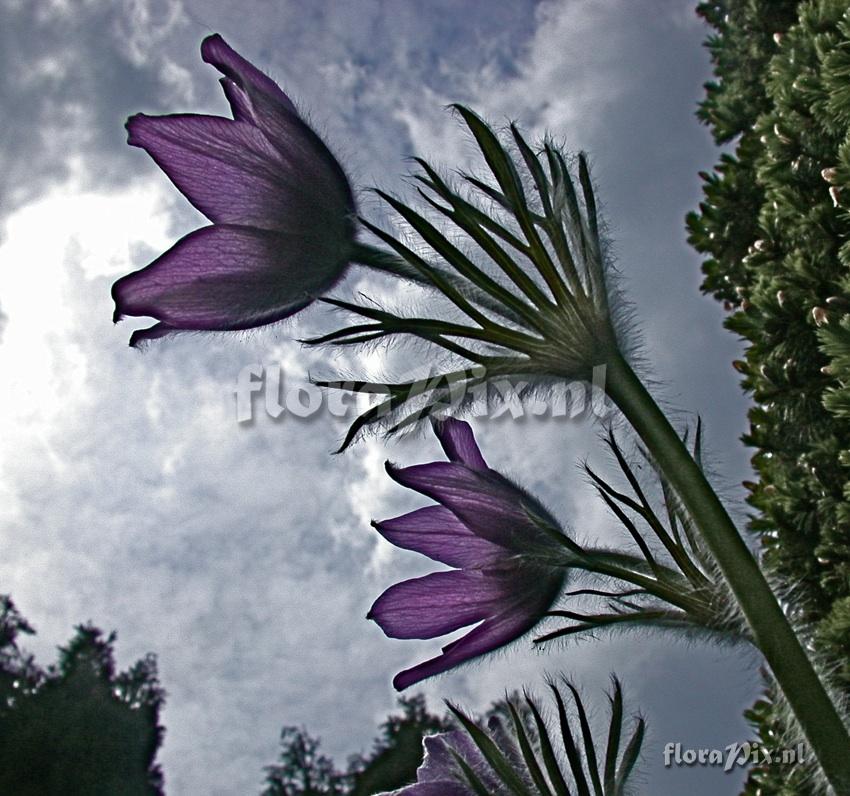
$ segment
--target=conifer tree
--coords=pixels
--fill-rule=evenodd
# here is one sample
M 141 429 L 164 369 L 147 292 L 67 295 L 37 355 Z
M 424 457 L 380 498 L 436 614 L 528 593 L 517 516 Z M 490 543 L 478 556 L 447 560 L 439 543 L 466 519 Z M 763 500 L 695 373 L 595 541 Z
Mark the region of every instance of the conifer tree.
M 850 214 L 850 14 L 846 0 L 728 0 L 701 3 L 697 11 L 716 31 L 707 41 L 717 78 L 708 85 L 698 115 L 711 129 L 718 144 L 735 146 L 721 156 L 712 173 L 702 173 L 705 201 L 687 219 L 691 245 L 707 256 L 703 289 L 722 301 L 729 312 L 725 325 L 747 342 L 745 359 L 734 364 L 753 400 L 745 442 L 754 449 L 752 462 L 759 481 L 750 484 L 751 530 L 758 536 L 765 565 L 796 611 L 798 625 L 827 670 L 835 670 L 834 687 L 850 696 L 850 426 Z M 760 742 L 774 749 L 787 743 L 785 717 L 776 691 L 768 682 L 764 695 L 748 713 Z M 815 788 L 804 770 L 775 767 L 754 770 L 745 793 L 806 794 Z
M 351 759 L 349 768 L 352 779 L 351 796 L 368 796 L 372 794 L 397 789 L 416 780 L 416 771 L 423 758 L 423 738 L 427 735 L 444 731 L 454 726 L 450 719 L 432 714 L 428 711 L 424 695 L 418 694 L 408 698 L 400 697 L 398 704 L 402 714 L 390 714 L 381 726 L 370 753 L 366 756 L 358 755 Z
M 403 787 L 416 780 L 416 771 L 423 759 L 423 738 L 427 735 L 444 731 L 453 727 L 454 723 L 448 716 L 432 714 L 427 708 L 425 696 L 418 694 L 411 697 L 402 697 L 397 701 L 400 712 L 392 713 L 383 721 L 369 753 L 351 755 L 346 772 L 339 770 L 332 759 L 321 752 L 321 742 L 304 728 L 284 726 L 281 733 L 279 758 L 275 764 L 265 767 L 267 786 L 262 796 L 366 796 Z
M 321 740 L 311 736 L 306 729 L 293 726 L 284 726 L 281 731 L 279 756 L 276 763 L 265 767 L 266 777 L 266 786 L 261 796 L 341 796 L 348 793 L 346 777 L 335 769 L 333 760 L 320 752 Z
M 163 793 L 163 776 L 155 757 L 165 732 L 158 722 L 165 695 L 158 681 L 155 657 L 148 655 L 123 672 L 116 672 L 114 657 L 115 633 L 106 636 L 92 625 L 81 625 L 67 647 L 61 649 L 58 663 L 43 670 L 18 645 L 18 635 L 33 632 L 8 597 L 0 597 L 0 793 L 21 796 L 44 796 L 78 794 L 89 796 L 156 796 Z

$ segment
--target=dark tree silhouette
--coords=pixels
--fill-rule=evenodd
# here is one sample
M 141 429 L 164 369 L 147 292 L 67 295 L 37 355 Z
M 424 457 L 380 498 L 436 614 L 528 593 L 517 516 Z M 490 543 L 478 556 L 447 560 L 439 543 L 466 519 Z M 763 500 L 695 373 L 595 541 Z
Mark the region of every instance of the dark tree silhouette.
M 389 715 L 382 725 L 370 751 L 364 754 L 350 756 L 347 773 L 337 769 L 333 760 L 320 751 L 320 740 L 311 736 L 304 727 L 283 726 L 280 741 L 281 750 L 276 764 L 265 767 L 266 787 L 261 796 L 367 796 L 400 788 L 416 781 L 416 770 L 423 760 L 423 736 L 452 728 L 454 724 L 450 718 L 433 714 L 428 711 L 424 696 L 416 695 L 410 698 L 400 697 L 398 704 L 400 712 Z
M 453 723 L 450 719 L 432 714 L 427 710 L 425 697 L 420 694 L 409 698 L 401 697 L 398 702 L 401 714 L 390 714 L 382 725 L 369 755 L 352 757 L 349 764 L 349 772 L 352 778 L 350 793 L 354 796 L 366 796 L 399 788 L 416 780 L 416 770 L 422 761 L 423 755 L 422 739 L 425 735 L 443 731 L 452 727 Z
M 309 735 L 306 729 L 293 726 L 284 726 L 281 731 L 280 742 L 281 750 L 276 764 L 265 767 L 267 787 L 261 796 L 340 796 L 348 792 L 346 788 L 346 776 L 336 771 L 332 760 L 320 752 L 320 740 Z
M 23 796 L 156 796 L 164 793 L 162 773 L 155 760 L 164 732 L 158 721 L 165 695 L 158 681 L 155 656 L 148 655 L 123 672 L 116 672 L 113 647 L 117 636 L 113 633 L 107 636 L 91 625 L 80 625 L 67 647 L 61 648 L 58 663 L 42 671 L 18 646 L 17 637 L 33 631 L 6 596 L 0 600 L 0 793 Z

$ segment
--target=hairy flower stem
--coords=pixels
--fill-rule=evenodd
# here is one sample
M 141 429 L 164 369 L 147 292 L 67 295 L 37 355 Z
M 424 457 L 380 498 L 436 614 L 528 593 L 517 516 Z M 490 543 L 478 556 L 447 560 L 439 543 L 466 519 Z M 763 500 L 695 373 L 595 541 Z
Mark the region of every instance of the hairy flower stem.
M 850 734 L 757 563 L 702 471 L 664 414 L 631 368 L 618 352 L 614 352 L 608 360 L 606 391 L 632 425 L 683 502 L 729 585 L 751 628 L 753 637 L 784 693 L 828 781 L 839 795 L 850 795 Z

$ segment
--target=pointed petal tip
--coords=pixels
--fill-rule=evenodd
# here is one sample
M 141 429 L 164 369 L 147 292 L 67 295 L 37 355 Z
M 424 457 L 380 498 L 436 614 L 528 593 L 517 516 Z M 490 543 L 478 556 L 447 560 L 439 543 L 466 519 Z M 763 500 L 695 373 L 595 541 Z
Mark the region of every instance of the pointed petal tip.
M 128 316 L 121 296 L 122 287 L 130 274 L 120 278 L 113 283 L 110 290 L 110 295 L 114 304 L 114 308 L 112 316 L 112 320 L 113 324 L 117 324 Z
M 135 330 L 131 335 L 129 343 L 130 347 L 137 349 L 143 349 L 149 342 L 166 336 L 173 332 L 177 331 L 175 328 L 163 323 L 158 323 L 153 326 L 145 329 Z
M 137 113 L 127 118 L 125 122 L 124 127 L 127 133 L 127 145 L 141 147 L 143 146 L 138 135 L 138 127 L 140 123 L 144 123 L 145 119 L 149 118 L 145 113 Z
M 395 675 L 392 681 L 392 684 L 396 691 L 403 691 L 418 683 L 435 675 L 443 673 L 446 670 L 438 664 L 432 670 L 431 668 L 437 659 L 431 660 L 402 671 Z
M 402 479 L 403 479 L 403 474 L 407 468 L 402 467 L 387 459 L 384 464 L 385 471 L 390 478 L 397 483 L 401 484 L 402 486 L 406 486 Z
M 142 350 L 145 346 L 146 340 L 144 336 L 141 332 L 143 330 L 139 330 L 132 333 L 128 343 L 129 347 L 130 347 L 136 350 Z
M 432 418 L 433 429 L 446 455 L 450 461 L 463 464 L 474 470 L 485 471 L 489 469 L 478 446 L 471 426 L 468 422 L 451 417 Z
M 297 110 L 291 100 L 280 88 L 275 81 L 252 64 L 229 45 L 220 34 L 214 33 L 204 39 L 201 45 L 201 56 L 203 61 L 211 65 L 233 81 L 243 92 L 259 91 L 277 103 L 290 113 L 298 116 Z
M 202 60 L 206 63 L 211 63 L 212 59 L 216 57 L 216 50 L 223 47 L 229 50 L 231 49 L 222 36 L 218 33 L 214 33 L 209 35 L 202 40 L 200 49 Z

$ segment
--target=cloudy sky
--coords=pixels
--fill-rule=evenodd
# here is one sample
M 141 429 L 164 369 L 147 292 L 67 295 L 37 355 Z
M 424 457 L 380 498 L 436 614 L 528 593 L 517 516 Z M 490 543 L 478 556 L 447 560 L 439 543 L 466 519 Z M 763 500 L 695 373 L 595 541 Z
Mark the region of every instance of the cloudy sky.
M 392 674 L 434 653 L 438 643 L 391 641 L 363 617 L 374 598 L 393 581 L 431 570 L 430 562 L 380 543 L 367 522 L 421 505 L 383 475 L 384 459 L 413 463 L 436 458 L 433 440 L 371 441 L 331 458 L 345 423 L 328 415 L 236 423 L 234 389 L 239 370 L 254 363 L 282 363 L 289 384 L 302 383 L 309 368 L 332 367 L 327 354 L 304 351 L 291 339 L 327 322 L 316 308 L 291 323 L 249 334 L 175 338 L 138 353 L 126 347 L 132 324 L 111 324 L 110 283 L 142 266 L 201 220 L 142 151 L 125 146 L 124 119 L 133 112 L 226 112 L 214 71 L 199 60 L 199 41 L 216 31 L 281 83 L 329 142 L 360 189 L 375 185 L 399 191 L 412 153 L 454 166 L 468 163 L 472 147 L 444 106 L 461 100 L 496 122 L 514 119 L 537 135 L 549 131 L 573 150 L 588 150 L 628 291 L 636 307 L 651 375 L 670 408 L 703 415 L 718 483 L 739 512 L 748 459 L 739 442 L 747 407 L 730 364 L 738 343 L 722 329 L 720 308 L 699 293 L 699 258 L 686 246 L 683 217 L 699 201 L 698 169 L 710 167 L 718 153 L 693 114 L 710 69 L 701 43 L 707 32 L 683 0 L 570 0 L 500 3 L 478 0 L 308 2 L 304 0 L 0 0 L 0 402 L 0 583 L 39 632 L 29 645 L 46 664 L 81 620 L 118 632 L 121 665 L 155 651 L 168 695 L 163 762 L 170 794 L 245 794 L 259 791 L 263 765 L 273 761 L 281 724 L 305 724 L 339 760 L 368 746 L 377 724 L 393 706 Z M 539 686 L 544 671 L 571 674 L 598 705 L 610 671 L 624 679 L 630 706 L 643 710 L 651 727 L 642 769 L 643 793 L 661 796 L 735 793 L 735 774 L 663 768 L 661 750 L 669 740 L 693 747 L 721 747 L 748 737 L 740 712 L 759 689 L 752 660 L 739 653 L 633 636 L 535 652 L 527 642 L 494 659 L 452 673 L 424 687 L 435 708 L 443 696 L 480 709 L 507 687 Z M 615 529 L 575 466 L 585 455 L 601 462 L 596 427 L 551 418 L 475 425 L 488 460 L 534 490 L 579 537 L 612 539 Z M 369 280 L 355 273 L 338 290 L 369 289 Z

